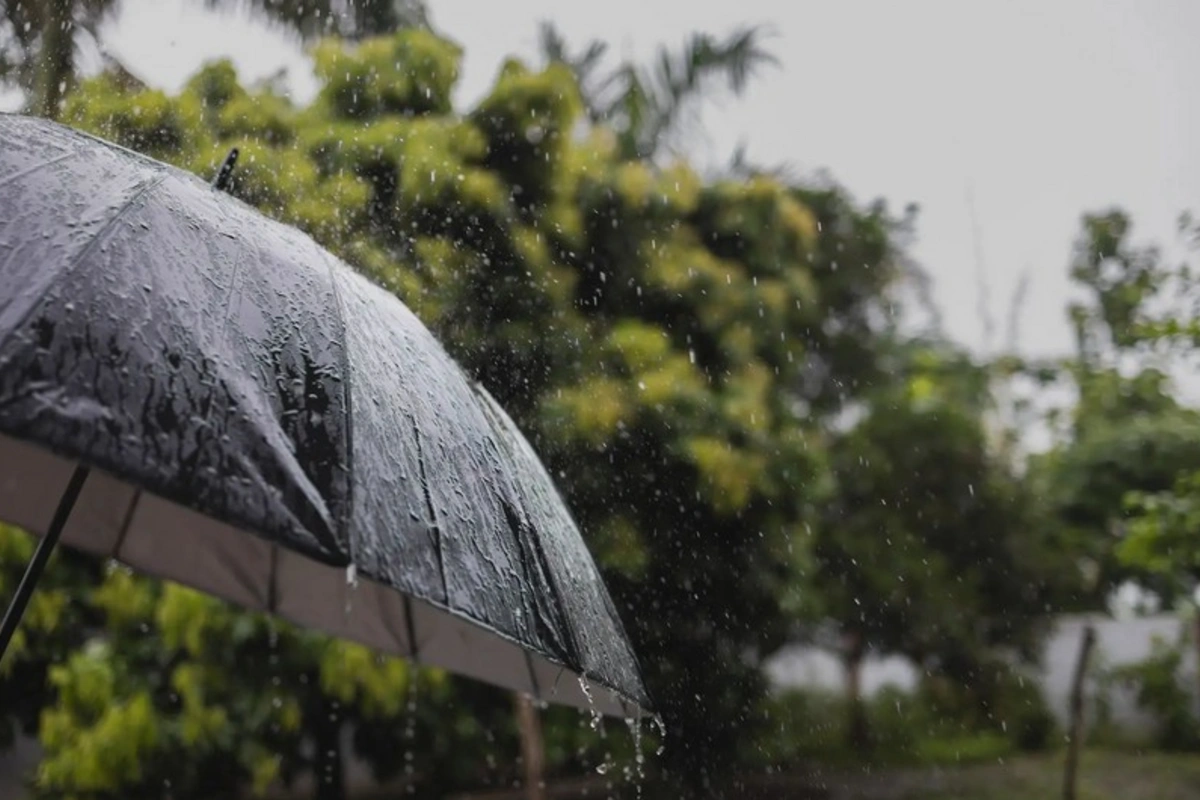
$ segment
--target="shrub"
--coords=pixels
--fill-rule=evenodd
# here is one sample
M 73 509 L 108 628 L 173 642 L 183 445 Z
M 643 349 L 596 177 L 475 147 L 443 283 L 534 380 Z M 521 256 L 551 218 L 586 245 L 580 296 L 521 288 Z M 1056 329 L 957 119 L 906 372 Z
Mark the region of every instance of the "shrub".
M 1007 670 L 1000 678 L 992 711 L 992 715 L 1003 733 L 1007 735 L 1018 750 L 1029 752 L 1039 752 L 1048 749 L 1055 740 L 1057 723 L 1036 683 L 1015 670 Z
M 1193 751 L 1200 747 L 1200 721 L 1193 712 L 1191 694 L 1184 684 L 1181 667 L 1183 655 L 1181 643 L 1171 645 L 1156 636 L 1151 653 L 1145 660 L 1113 669 L 1110 673 L 1117 683 L 1134 688 L 1137 705 L 1151 715 L 1157 723 L 1153 738 L 1154 745 L 1166 751 Z

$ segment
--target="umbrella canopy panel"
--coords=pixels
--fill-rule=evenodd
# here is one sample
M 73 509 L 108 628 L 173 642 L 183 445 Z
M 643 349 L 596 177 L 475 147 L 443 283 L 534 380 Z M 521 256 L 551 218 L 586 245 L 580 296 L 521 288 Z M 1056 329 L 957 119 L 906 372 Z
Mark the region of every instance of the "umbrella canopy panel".
M 639 670 L 615 609 L 584 542 L 544 468 L 508 415 L 461 371 L 407 307 L 292 228 L 274 222 L 182 171 L 52 123 L 13 115 L 0 118 L 0 517 L 42 535 L 78 462 L 95 468 L 62 535 L 66 543 L 256 609 L 544 699 L 629 716 L 648 705 Z M 578 675 L 597 687 L 586 692 Z

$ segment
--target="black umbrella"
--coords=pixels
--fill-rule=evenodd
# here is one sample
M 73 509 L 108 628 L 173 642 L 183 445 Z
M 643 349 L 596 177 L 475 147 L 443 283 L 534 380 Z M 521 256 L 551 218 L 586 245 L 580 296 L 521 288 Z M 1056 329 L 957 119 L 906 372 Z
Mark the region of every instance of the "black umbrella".
M 505 412 L 461 371 L 409 309 L 296 230 L 277 223 L 185 172 L 56 124 L 15 115 L 0 115 L 0 517 L 44 537 L 5 620 L 0 655 L 55 539 L 248 607 L 553 702 L 629 717 L 649 706 L 636 659 L 585 543 L 536 455 Z

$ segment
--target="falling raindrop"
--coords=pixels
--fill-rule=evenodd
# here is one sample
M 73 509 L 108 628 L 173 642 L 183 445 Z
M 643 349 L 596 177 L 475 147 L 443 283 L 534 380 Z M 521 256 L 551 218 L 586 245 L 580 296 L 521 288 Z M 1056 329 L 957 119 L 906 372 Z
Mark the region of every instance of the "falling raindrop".
M 417 711 L 417 700 L 418 678 L 415 665 L 409 665 L 408 696 L 405 712 L 405 721 L 403 733 L 404 749 L 404 770 L 406 778 L 406 794 L 412 795 L 416 793 L 417 782 L 414 777 L 414 756 L 413 749 Z
M 642 721 L 640 708 L 636 717 L 624 719 L 630 730 L 634 744 L 634 754 L 635 758 L 634 769 L 636 792 L 638 798 L 642 798 L 642 785 L 644 781 L 644 766 L 645 760 L 642 748 Z
M 656 756 L 661 756 L 665 749 L 665 743 L 667 734 L 667 730 L 661 716 L 656 715 L 651 718 L 653 724 L 659 733 L 660 739 L 659 745 L 655 753 Z

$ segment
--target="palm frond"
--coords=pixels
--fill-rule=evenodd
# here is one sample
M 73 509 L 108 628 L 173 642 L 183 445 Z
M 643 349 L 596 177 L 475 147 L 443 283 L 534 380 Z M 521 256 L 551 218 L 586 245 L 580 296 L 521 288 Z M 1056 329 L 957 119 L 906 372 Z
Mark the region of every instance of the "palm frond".
M 543 20 L 539 25 L 538 39 L 539 49 L 544 59 L 552 63 L 570 64 L 571 60 L 565 38 L 554 23 L 548 20 Z
M 425 3 L 420 0 L 202 0 L 206 7 L 217 10 L 248 12 L 270 23 L 280 26 L 305 40 L 334 35 L 354 40 L 390 33 L 408 27 L 429 27 L 429 18 Z
M 714 82 L 723 78 L 728 82 L 728 90 L 735 95 L 743 94 L 751 79 L 764 67 L 778 65 L 778 59 L 762 45 L 767 32 L 763 27 L 741 27 L 721 41 L 708 34 L 694 34 L 678 52 L 660 47 L 655 71 L 645 76 L 643 82 L 651 86 L 656 113 L 645 132 L 645 151 L 655 152 L 666 138 L 679 133 L 697 101 L 710 93 Z
M 601 78 L 597 86 L 596 73 L 607 50 L 607 44 L 594 39 L 579 54 L 573 54 L 564 36 L 552 21 L 543 21 L 539 26 L 539 50 L 544 61 L 550 64 L 558 63 L 567 66 L 573 73 L 581 92 L 590 119 L 595 123 L 604 119 L 610 110 L 605 99 L 609 94 L 608 88 L 615 75 Z
M 538 38 L 540 52 L 545 62 L 566 64 L 575 74 L 591 119 L 612 124 L 617 130 L 622 153 L 627 159 L 652 157 L 670 135 L 677 134 L 698 100 L 712 91 L 714 82 L 723 78 L 732 94 L 740 95 L 762 68 L 780 63 L 763 44 L 768 32 L 762 27 L 741 27 L 722 40 L 704 33 L 691 36 L 679 50 L 661 48 L 648 68 L 627 62 L 604 74 L 598 74 L 608 50 L 606 44 L 595 40 L 580 52 L 573 52 L 565 37 L 553 22 L 545 21 L 540 24 Z

